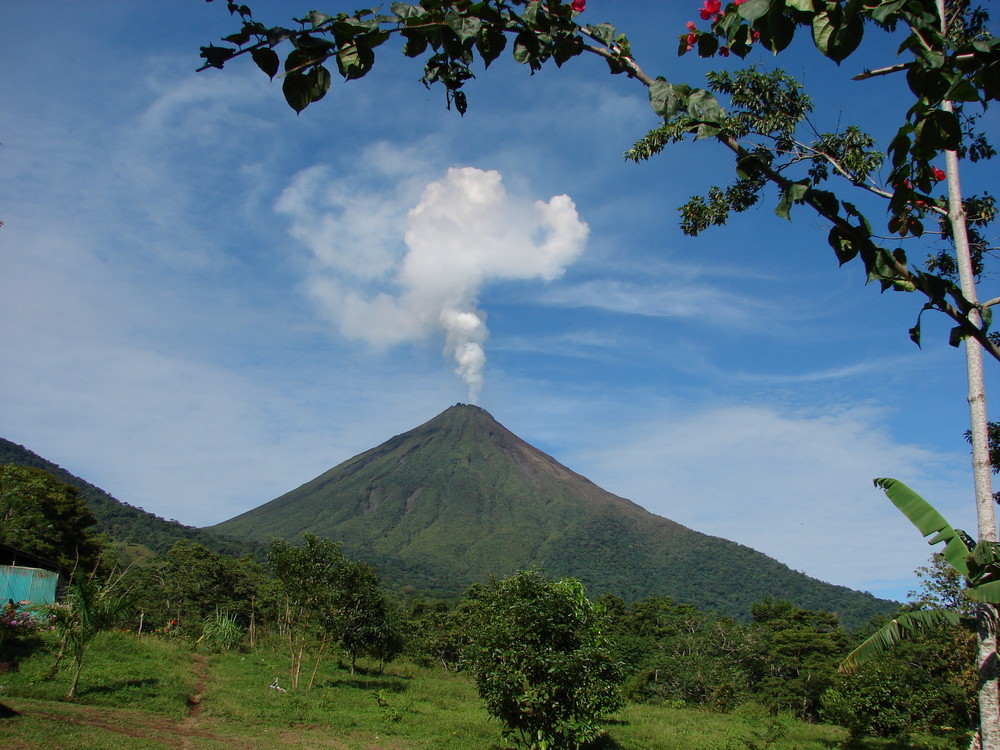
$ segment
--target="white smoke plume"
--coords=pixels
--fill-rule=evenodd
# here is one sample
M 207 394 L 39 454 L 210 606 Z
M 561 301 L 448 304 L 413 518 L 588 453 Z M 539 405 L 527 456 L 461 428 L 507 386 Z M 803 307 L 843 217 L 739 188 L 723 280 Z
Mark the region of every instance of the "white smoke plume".
M 356 185 L 331 179 L 328 168 L 315 167 L 301 172 L 281 195 L 276 210 L 291 217 L 290 233 L 311 249 L 315 263 L 309 291 L 345 336 L 384 347 L 443 333 L 445 355 L 454 359 L 457 373 L 467 384 L 470 402 L 476 403 L 484 383 L 485 345 L 489 332 L 478 298 L 484 285 L 497 280 L 556 279 L 580 255 L 589 231 L 568 195 L 559 195 L 544 203 L 508 195 L 499 172 L 466 167 L 449 169 L 443 179 L 425 184 L 415 206 L 404 214 L 403 208 L 415 200 L 413 182 L 397 182 L 392 190 L 361 194 Z

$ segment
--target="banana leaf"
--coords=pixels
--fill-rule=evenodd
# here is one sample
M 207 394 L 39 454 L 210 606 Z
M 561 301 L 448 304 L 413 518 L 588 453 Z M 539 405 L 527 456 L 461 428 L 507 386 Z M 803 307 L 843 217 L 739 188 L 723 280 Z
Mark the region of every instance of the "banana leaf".
M 968 560 L 969 574 L 969 586 L 966 593 L 973 601 L 992 604 L 1000 604 L 1000 545 L 991 541 L 980 541 L 975 546 Z
M 962 532 L 955 529 L 923 498 L 903 483 L 891 478 L 876 478 L 873 483 L 882 489 L 897 508 L 916 526 L 923 536 L 936 535 L 927 542 L 932 545 L 941 542 L 946 543 L 942 553 L 949 564 L 965 577 L 970 576 L 968 561 L 971 551 Z
M 958 624 L 962 619 L 956 611 L 940 609 L 930 609 L 904 613 L 890 621 L 851 652 L 838 667 L 840 673 L 851 673 L 864 664 L 889 651 L 893 645 L 900 641 L 949 624 Z

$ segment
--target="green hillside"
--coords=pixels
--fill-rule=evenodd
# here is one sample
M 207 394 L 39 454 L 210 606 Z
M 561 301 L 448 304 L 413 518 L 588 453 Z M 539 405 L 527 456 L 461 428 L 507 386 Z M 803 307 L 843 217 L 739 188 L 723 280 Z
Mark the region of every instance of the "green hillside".
M 255 544 L 225 538 L 198 528 L 184 525 L 172 520 L 167 520 L 118 500 L 103 490 L 72 474 L 56 464 L 13 442 L 0 437 L 0 465 L 14 465 L 42 469 L 63 482 L 77 488 L 98 522 L 97 529 L 121 544 L 152 550 L 157 553 L 167 552 L 176 541 L 187 540 L 199 543 L 221 554 L 240 555 L 253 553 L 259 548 Z
M 343 542 L 346 553 L 373 562 L 388 579 L 441 593 L 456 593 L 470 583 L 538 564 L 550 576 L 572 575 L 581 579 L 592 597 L 608 591 L 632 600 L 649 595 L 666 595 L 701 608 L 746 618 L 751 604 L 769 596 L 786 599 L 802 607 L 837 612 L 847 627 L 859 626 L 873 615 L 892 611 L 895 603 L 813 579 L 745 546 L 693 531 L 606 491 L 521 440 L 478 407 L 459 404 L 430 421 L 345 462 L 279 498 L 215 526 L 209 531 L 264 543 L 277 536 L 291 541 L 307 531 Z

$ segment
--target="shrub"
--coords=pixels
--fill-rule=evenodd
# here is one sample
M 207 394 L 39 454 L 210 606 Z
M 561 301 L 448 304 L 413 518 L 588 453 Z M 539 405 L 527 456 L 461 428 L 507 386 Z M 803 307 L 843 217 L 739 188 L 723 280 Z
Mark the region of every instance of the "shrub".
M 623 704 L 620 687 L 623 677 L 622 667 L 611 655 L 602 636 L 600 616 L 584 595 L 583 585 L 573 578 L 551 583 L 533 569 L 492 583 L 485 591 L 480 590 L 471 610 L 473 644 L 468 649 L 467 660 L 489 714 L 504 723 L 504 734 L 538 750 L 574 748 L 597 737 L 601 715 L 618 710 Z

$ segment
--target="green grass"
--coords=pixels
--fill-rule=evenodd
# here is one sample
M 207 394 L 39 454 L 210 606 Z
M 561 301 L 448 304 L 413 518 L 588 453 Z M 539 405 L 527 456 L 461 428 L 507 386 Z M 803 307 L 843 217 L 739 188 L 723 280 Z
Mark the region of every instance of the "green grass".
M 0 675 L 0 702 L 21 714 L 0 720 L 0 743 L 15 750 L 170 748 L 336 748 L 340 750 L 407 749 L 499 750 L 509 747 L 502 739 L 499 725 L 488 717 L 467 677 L 400 661 L 379 674 L 366 665 L 354 675 L 338 666 L 335 654 L 320 666 L 314 689 L 283 692 L 269 688 L 276 678 L 283 687 L 289 687 L 287 656 L 276 648 L 263 647 L 250 653 L 200 654 L 201 668 L 185 642 L 107 633 L 96 640 L 84 669 L 78 700 L 71 704 L 61 701 L 69 680 L 65 670 L 53 680 L 43 679 L 52 657 L 40 650 L 24 661 L 18 673 Z M 727 715 L 687 707 L 631 704 L 608 721 L 606 735 L 597 742 L 594 750 L 829 750 L 843 746 L 847 734 L 841 728 L 774 719 L 752 706 Z M 856 750 L 930 750 L 934 744 L 898 745 L 870 743 Z M 202 698 L 193 711 L 189 699 L 198 689 Z
M 86 655 L 76 703 L 117 708 L 129 707 L 182 717 L 187 713 L 186 699 L 193 689 L 195 677 L 190 665 L 191 653 L 186 644 L 154 638 L 139 638 L 118 632 L 108 632 L 97 635 Z M 45 678 L 54 660 L 55 642 L 51 637 L 45 641 L 45 647 L 36 650 L 31 658 L 22 661 L 19 671 L 0 676 L 0 696 L 13 695 L 57 702 L 66 694 L 70 680 L 69 657 L 64 659 L 59 673 L 52 679 Z

